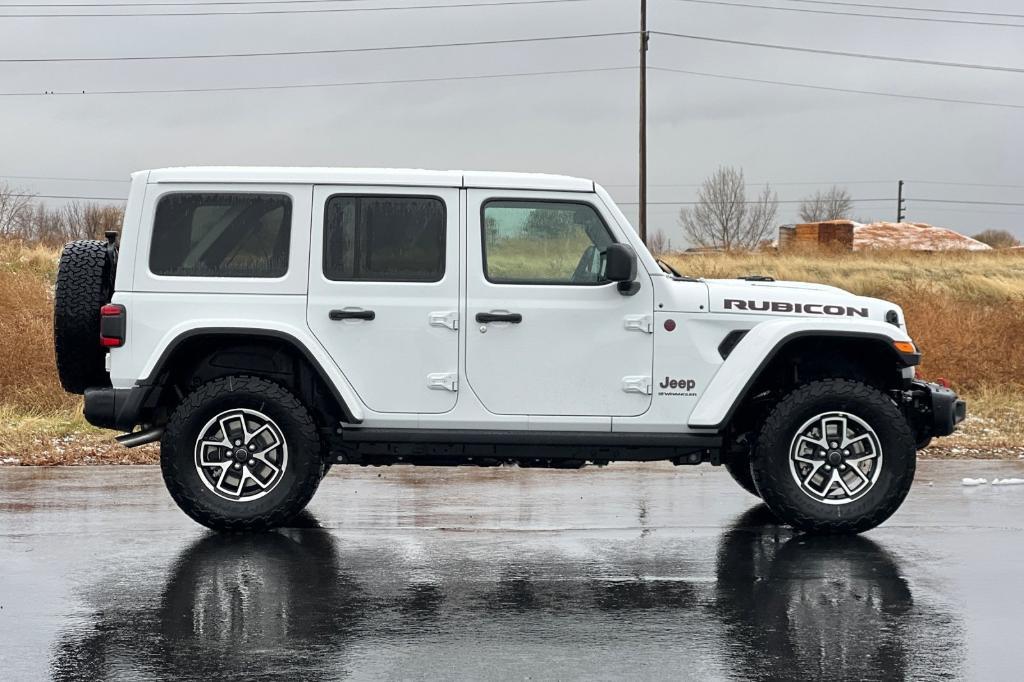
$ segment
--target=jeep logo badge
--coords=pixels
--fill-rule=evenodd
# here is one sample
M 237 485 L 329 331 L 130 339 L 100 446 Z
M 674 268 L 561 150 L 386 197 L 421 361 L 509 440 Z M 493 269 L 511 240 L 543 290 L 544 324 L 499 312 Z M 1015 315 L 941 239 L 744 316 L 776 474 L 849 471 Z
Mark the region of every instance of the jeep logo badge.
M 659 390 L 658 395 L 663 396 L 696 396 L 694 390 L 696 385 L 696 381 L 692 379 L 683 379 L 673 378 L 666 376 L 658 385 Z

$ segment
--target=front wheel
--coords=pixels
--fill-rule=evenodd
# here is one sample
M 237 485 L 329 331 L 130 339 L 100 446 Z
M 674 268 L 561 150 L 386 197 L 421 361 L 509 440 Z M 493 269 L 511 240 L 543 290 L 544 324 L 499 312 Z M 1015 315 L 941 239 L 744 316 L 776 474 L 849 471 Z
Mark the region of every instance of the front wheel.
M 829 379 L 808 384 L 791 392 L 776 407 L 763 425 L 751 462 L 751 470 L 758 490 L 771 510 L 784 521 L 800 530 L 817 533 L 858 533 L 875 527 L 892 515 L 905 499 L 913 480 L 916 463 L 915 439 L 905 418 L 890 398 L 872 387 L 851 380 Z
M 172 414 L 161 441 L 161 468 L 168 491 L 182 510 L 199 523 L 216 530 L 239 531 L 265 530 L 285 523 L 306 506 L 315 492 L 323 475 L 323 460 L 316 426 L 308 410 L 294 395 L 276 383 L 252 376 L 229 376 L 210 381 L 189 394 Z

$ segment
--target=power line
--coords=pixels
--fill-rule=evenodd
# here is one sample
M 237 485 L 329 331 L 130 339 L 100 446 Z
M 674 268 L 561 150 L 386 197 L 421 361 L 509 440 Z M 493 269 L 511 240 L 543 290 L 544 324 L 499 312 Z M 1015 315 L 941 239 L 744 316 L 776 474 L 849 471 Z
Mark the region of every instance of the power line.
M 814 185 L 829 186 L 834 185 L 838 186 L 843 185 L 868 184 L 890 184 L 896 182 L 895 180 L 873 180 L 871 181 L 859 180 L 853 181 L 819 181 L 797 182 L 764 182 L 746 181 L 752 185 L 760 185 L 769 184 L 773 186 L 791 186 Z M 691 187 L 702 187 L 704 183 L 650 183 L 648 187 L 670 187 L 674 188 Z M 637 183 L 624 183 L 620 184 L 600 183 L 604 187 L 636 187 Z
M 1024 18 L 1024 14 L 1019 14 L 966 10 L 953 10 L 941 8 L 931 8 L 897 5 L 890 5 L 848 2 L 841 2 L 833 0 L 785 0 L 789 2 L 818 5 L 827 5 L 892 10 L 905 10 L 935 13 L 963 15 L 1004 17 L 1013 18 Z M 318 0 L 299 0 L 304 1 L 320 1 Z
M 779 50 L 876 60 L 918 64 L 934 66 L 1018 73 L 1024 73 L 1024 68 L 957 62 L 953 62 L 855 52 L 830 50 L 788 45 L 747 41 L 707 36 L 660 31 L 650 31 L 655 34 L 684 39 Z
M 1014 109 L 1024 109 L 1024 104 L 1003 103 L 907 94 L 833 87 L 792 82 L 701 72 L 663 67 L 648 67 L 652 70 L 704 77 L 784 86 L 826 91 L 887 97 L 925 101 L 983 106 Z
M 16 194 L 8 194 L 7 196 L 30 198 L 31 199 L 52 199 L 75 200 L 117 201 L 127 201 L 127 198 L 121 197 L 104 197 L 90 196 L 68 195 L 47 195 L 37 194 L 20 193 Z
M 194 54 L 186 55 L 144 55 L 109 57 L 12 58 L 0 59 L 0 63 L 97 62 L 143 61 L 166 60 L 188 60 L 319 55 L 445 48 L 454 48 L 558 41 L 610 37 L 632 35 L 632 32 L 609 32 L 605 33 L 577 34 L 494 40 L 486 40 L 443 43 L 434 43 L 312 50 Z
M 990 201 L 956 200 L 925 198 L 918 198 L 904 197 L 909 204 L 918 203 L 936 203 L 962 205 L 1020 206 L 1024 206 L 1024 202 L 996 202 Z M 657 201 L 648 203 L 652 205 L 697 205 L 703 203 L 699 201 Z M 896 198 L 886 198 L 876 199 L 849 199 L 856 203 L 896 202 Z M 785 204 L 800 204 L 806 200 L 778 200 L 772 203 Z M 727 203 L 758 204 L 764 202 L 757 200 L 750 201 L 731 201 Z M 639 202 L 615 202 L 621 205 L 637 205 Z
M 1019 189 L 1024 189 L 1024 185 L 1006 184 L 977 183 L 971 182 L 958 182 L 944 181 L 922 180 L 908 180 L 905 182 L 917 184 L 927 184 L 942 185 L 959 186 L 982 187 L 1004 188 Z
M 367 0 L 196 0 L 192 2 L 182 2 L 178 1 L 166 2 L 125 2 L 119 3 L 111 2 L 71 3 L 5 3 L 5 7 L 52 8 L 80 8 L 103 7 L 127 7 L 202 6 L 245 5 L 267 5 L 318 4 L 363 2 Z
M 1012 206 L 1024 206 L 1024 202 L 1008 202 L 988 201 L 966 200 L 957 200 L 926 198 L 915 198 L 907 197 L 907 202 L 934 203 L 972 205 Z
M 367 7 L 339 7 L 288 9 L 260 9 L 240 11 L 209 10 L 186 12 L 124 12 L 84 13 L 30 13 L 0 14 L 0 18 L 105 18 L 128 17 L 178 17 L 201 16 L 234 16 L 337 13 L 372 12 L 435 9 L 445 9 L 534 5 L 546 5 L 566 3 L 588 2 L 593 0 L 498 0 L 493 2 L 467 2 L 443 4 Z M 165 3 L 176 7 L 182 3 Z M 324 2 L 336 2 L 340 0 L 324 0 Z M 79 5 L 63 5 L 63 7 L 74 7 Z M 219 3 L 223 4 L 243 4 L 241 3 Z M 272 4 L 270 3 L 253 3 L 257 4 Z M 148 6 L 142 3 L 138 6 Z
M 55 181 L 78 182 L 122 183 L 128 183 L 128 179 L 85 178 L 62 177 L 42 176 L 1 175 L 0 179 L 30 180 L 37 181 Z
M 648 205 L 697 205 L 704 202 L 696 201 L 648 201 Z M 859 203 L 884 202 L 896 201 L 894 198 L 882 198 L 880 199 L 850 199 L 850 201 Z M 789 204 L 799 204 L 804 203 L 804 199 L 799 200 L 778 200 L 768 203 Z M 757 200 L 749 201 L 730 201 L 727 203 L 748 204 L 759 204 L 764 202 Z M 635 201 L 623 202 L 615 201 L 620 205 L 637 205 L 640 203 Z
M 931 17 L 920 17 L 852 12 L 841 11 L 761 5 L 736 2 L 724 2 L 720 0 L 672 0 L 678 2 L 729 7 L 779 11 L 825 15 L 856 17 L 936 23 L 1002 27 L 1015 27 L 1024 28 L 1024 24 L 1020 24 L 986 21 L 972 21 Z
M 306 89 L 397 84 L 423 83 L 500 78 L 510 78 L 619 71 L 634 71 L 636 66 L 608 67 L 491 74 L 483 74 L 418 78 L 302 84 L 265 85 L 261 86 L 238 86 L 203 88 L 180 88 L 121 90 L 69 91 L 25 92 L 0 92 L 0 97 L 120 95 L 153 94 L 173 94 L 219 92 L 236 92 L 270 90 Z

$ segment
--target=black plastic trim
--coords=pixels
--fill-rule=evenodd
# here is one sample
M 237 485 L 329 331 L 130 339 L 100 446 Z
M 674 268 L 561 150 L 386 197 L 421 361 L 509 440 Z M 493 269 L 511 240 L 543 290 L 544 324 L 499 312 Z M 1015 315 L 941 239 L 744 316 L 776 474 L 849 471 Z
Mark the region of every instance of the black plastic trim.
M 717 448 L 722 444 L 722 438 L 716 435 L 684 433 L 561 431 L 482 430 L 464 429 L 398 429 L 376 428 L 342 428 L 341 433 L 341 442 L 368 442 L 438 443 L 536 445 L 591 445 L 607 447 L 696 447 Z
M 293 336 L 279 330 L 248 328 L 217 327 L 215 328 L 202 328 L 188 331 L 180 335 L 170 342 L 161 355 L 150 374 L 146 377 L 137 381 L 137 386 L 144 387 L 154 386 L 156 380 L 168 360 L 182 342 L 194 337 L 208 335 L 236 335 L 272 338 L 287 342 L 299 351 L 315 370 L 340 406 L 345 421 L 355 424 L 361 423 L 361 419 L 356 419 L 338 389 L 328 376 L 320 364 L 303 344 Z
M 920 361 L 920 353 L 902 353 L 892 346 L 893 341 L 891 337 L 882 334 L 871 332 L 842 332 L 818 330 L 803 330 L 788 334 L 779 341 L 762 359 L 757 368 L 748 379 L 724 418 L 716 424 L 711 426 L 696 426 L 690 427 L 705 430 L 722 430 L 731 420 L 739 406 L 746 398 L 750 390 L 764 370 L 787 344 L 799 338 L 813 337 L 826 338 L 857 338 L 883 342 L 903 367 L 916 366 Z
M 137 386 L 129 389 L 119 389 L 107 387 L 87 388 L 84 393 L 84 416 L 89 423 L 96 427 L 129 432 L 138 422 L 138 417 L 142 406 L 151 389 L 150 387 Z
M 966 403 L 952 390 L 936 384 L 914 380 L 911 386 L 911 391 L 925 393 L 931 414 L 931 435 L 937 437 L 948 436 L 954 432 L 957 425 L 966 418 Z
M 749 331 L 748 329 L 730 331 L 724 338 L 718 347 L 718 351 L 723 360 L 729 356 L 735 347 Z

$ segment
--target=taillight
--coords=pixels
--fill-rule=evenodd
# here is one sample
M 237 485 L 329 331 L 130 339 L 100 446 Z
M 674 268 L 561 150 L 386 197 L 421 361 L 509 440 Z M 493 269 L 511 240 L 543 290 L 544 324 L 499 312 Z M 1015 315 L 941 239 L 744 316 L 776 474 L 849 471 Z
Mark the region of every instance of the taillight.
M 126 310 L 124 306 L 119 304 L 106 304 L 100 308 L 100 345 L 106 347 L 120 347 L 124 345 L 126 336 Z

